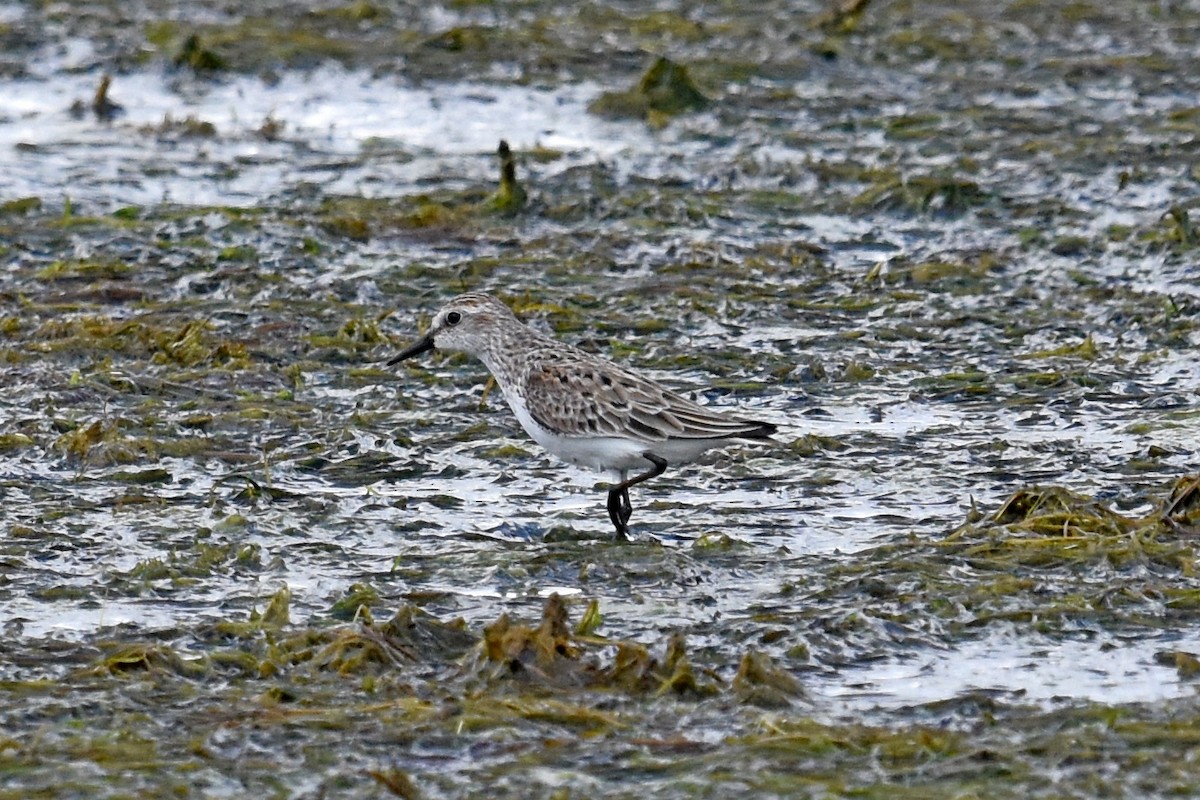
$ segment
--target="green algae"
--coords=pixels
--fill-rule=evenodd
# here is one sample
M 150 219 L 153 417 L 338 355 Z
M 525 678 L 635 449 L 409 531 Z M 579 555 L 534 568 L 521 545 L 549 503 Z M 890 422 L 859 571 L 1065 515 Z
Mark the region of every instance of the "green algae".
M 40 197 L 31 196 L 29 197 L 17 198 L 0 203 L 0 214 L 25 214 L 40 211 L 42 207 L 42 201 Z
M 480 449 L 480 455 L 491 460 L 518 459 L 527 459 L 531 457 L 530 451 L 523 447 L 511 444 L 499 445 Z
M 128 277 L 133 271 L 131 266 L 124 263 L 112 261 L 82 261 L 72 262 L 59 260 L 52 263 L 38 273 L 39 278 L 46 281 L 57 281 L 92 280 L 107 279 L 114 280 Z
M 1171 498 L 1161 502 L 1159 512 L 1140 518 L 1126 517 L 1093 500 L 1055 486 L 1017 491 L 989 520 L 965 524 L 949 536 L 946 541 L 964 544 L 963 555 L 990 569 L 1013 569 L 1021 565 L 1051 566 L 1060 564 L 1077 568 L 1089 564 L 1102 564 L 1118 571 L 1154 564 L 1185 577 L 1195 573 L 1198 555 L 1191 542 L 1177 536 L 1181 524 L 1187 527 L 1195 500 L 1192 495 L 1195 478 L 1190 476 L 1179 480 Z M 1078 610 L 1098 608 L 1095 592 L 1088 592 L 1078 598 Z M 1072 614 L 1070 607 L 1054 607 L 1041 613 L 1052 616 Z
M 1079 344 L 1067 344 L 1059 347 L 1036 351 L 1019 355 L 1018 358 L 1031 359 L 1062 358 L 1060 357 L 1077 358 L 1082 360 L 1093 361 L 1102 355 L 1090 333 Z
M 759 651 L 746 650 L 727 683 L 709 666 L 696 665 L 678 636 L 654 648 L 571 631 L 566 607 L 556 595 L 546 602 L 539 625 L 527 625 L 502 617 L 480 631 L 470 631 L 461 621 L 443 622 L 406 605 L 388 622 L 298 626 L 279 615 L 272 623 L 211 639 L 199 630 L 187 634 L 204 653 L 186 657 L 168 645 L 111 640 L 97 642 L 100 655 L 70 654 L 85 663 L 75 673 L 92 697 L 120 697 L 128 691 L 152 694 L 175 723 L 147 729 L 143 715 L 92 704 L 78 709 L 83 729 L 64 717 L 42 719 L 36 745 L 24 729 L 11 730 L 0 748 L 4 772 L 37 782 L 38 764 L 60 757 L 81 761 L 103 774 L 151 773 L 170 764 L 191 772 L 189 751 L 213 759 L 223 732 L 251 726 L 263 736 L 276 732 L 304 741 L 308 769 L 323 770 L 320 751 L 347 736 L 359 738 L 361 755 L 380 766 L 348 780 L 347 787 L 381 780 L 375 773 L 388 768 L 386 780 L 417 791 L 437 785 L 436 772 L 414 760 L 390 761 L 384 751 L 402 741 L 501 735 L 527 754 L 515 762 L 491 753 L 476 767 L 516 775 L 534 767 L 561 769 L 573 753 L 602 752 L 621 768 L 676 781 L 697 779 L 709 786 L 751 786 L 757 791 L 793 792 L 803 786 L 842 796 L 895 796 L 897 779 L 916 797 L 952 797 L 969 788 L 1013 798 L 1043 784 L 1050 769 L 1071 786 L 1089 787 L 1086 771 L 1062 773 L 1063 762 L 1093 763 L 1102 757 L 1123 764 L 1134 782 L 1166 779 L 1182 791 L 1191 785 L 1184 763 L 1197 738 L 1199 712 L 1185 704 L 1164 714 L 1145 706 L 1043 709 L 983 696 L 958 699 L 967 713 L 951 728 L 935 721 L 955 712 L 953 706 L 917 707 L 915 721 L 886 725 L 822 719 L 795 705 L 804 700 L 803 681 Z M 732 726 L 722 741 L 704 742 L 677 720 L 711 718 Z M 275 766 L 250 759 L 234 768 L 246 785 L 266 785 Z M 62 692 L 51 682 L 21 683 L 25 698 Z M 1142 754 L 1158 753 L 1152 778 Z M 1170 662 L 1186 670 L 1186 654 L 1174 654 Z M 742 774 L 738 762 L 754 763 L 754 771 Z
M 339 599 L 331 609 L 331 614 L 337 619 L 354 619 L 364 613 L 368 613 L 371 606 L 379 601 L 379 596 L 375 589 L 369 585 L 363 584 L 355 584 L 348 588 L 346 596 Z
M 0 449 L 6 450 L 15 449 L 19 449 L 31 446 L 35 443 L 33 438 L 25 434 L 19 433 L 6 433 L 0 435 Z
M 393 235 L 398 232 L 435 232 L 469 234 L 489 224 L 489 217 L 494 214 L 504 217 L 513 216 L 526 207 L 528 196 L 526 190 L 517 177 L 515 157 L 506 141 L 501 141 L 498 150 L 500 173 L 498 189 L 489 196 L 482 187 L 456 192 L 443 192 L 436 195 L 422 194 L 401 198 L 328 197 L 322 202 L 319 225 L 328 233 L 355 241 L 365 242 L 379 236 Z
M 48 320 L 30 333 L 43 352 L 78 352 L 119 354 L 124 356 L 139 355 L 160 363 L 183 367 L 206 365 L 233 367 L 245 362 L 247 355 L 244 345 L 236 341 L 215 339 L 211 336 L 212 326 L 201 320 L 182 322 L 176 326 L 159 324 L 151 315 L 144 320 L 89 315 L 70 318 Z M 107 275 L 112 265 L 100 265 Z M 55 275 L 61 274 L 61 268 L 56 268 Z M 96 268 L 84 266 L 88 271 Z
M 178 589 L 189 587 L 220 572 L 251 574 L 262 570 L 261 547 L 225 542 L 209 542 L 201 539 L 185 549 L 181 548 L 162 558 L 141 560 L 126 572 L 115 572 L 110 575 L 109 586 L 115 590 L 135 595 L 154 590 L 164 583 Z
M 172 62 L 177 66 L 186 66 L 199 73 L 220 71 L 227 67 L 226 59 L 210 46 L 203 45 L 200 35 L 191 33 L 183 40 L 172 58 Z M 153 28 L 147 31 L 147 38 L 151 43 L 165 45 L 170 42 L 172 29 L 165 23 L 157 23 Z
M 689 75 L 687 68 L 664 57 L 659 57 L 642 76 L 635 87 L 627 91 L 604 93 L 589 105 L 589 111 L 594 114 L 615 119 L 628 118 L 644 119 L 653 127 L 663 127 L 674 115 L 706 109 L 712 103 L 696 86 Z
M 829 33 L 839 35 L 846 35 L 854 33 L 861 25 L 869 5 L 869 0 L 841 0 L 832 4 L 829 9 L 812 20 L 811 24 L 815 27 L 822 29 Z
M 929 174 L 903 175 L 885 172 L 875 178 L 874 183 L 850 201 L 851 209 L 902 211 L 913 213 L 936 213 L 956 217 L 991 200 L 988 194 L 974 181 L 949 174 L 943 175 Z
M 446 193 L 440 196 L 418 195 L 398 200 L 387 198 L 376 199 L 357 197 L 328 198 L 323 202 L 320 224 L 327 232 L 358 241 L 366 241 L 375 236 L 404 231 L 429 229 L 445 231 L 469 229 L 479 220 L 475 210 L 486 201 L 486 194 L 480 189 L 466 192 Z

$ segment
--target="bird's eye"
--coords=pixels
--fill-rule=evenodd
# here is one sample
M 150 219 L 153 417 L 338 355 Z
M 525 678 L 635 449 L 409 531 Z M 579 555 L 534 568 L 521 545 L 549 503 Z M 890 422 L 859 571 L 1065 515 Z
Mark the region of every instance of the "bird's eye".
M 447 324 L 451 326 L 457 325 L 461 321 L 462 317 L 461 312 L 453 311 L 447 314 L 446 319 Z

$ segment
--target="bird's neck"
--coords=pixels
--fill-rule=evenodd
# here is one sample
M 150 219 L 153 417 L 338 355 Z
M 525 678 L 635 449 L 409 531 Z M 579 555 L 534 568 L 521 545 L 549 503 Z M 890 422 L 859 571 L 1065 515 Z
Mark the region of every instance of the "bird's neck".
M 519 361 L 517 354 L 528 350 L 531 343 L 539 343 L 549 338 L 515 320 L 496 327 L 483 349 L 476 354 L 496 379 L 502 389 L 506 389 L 516 378 L 522 365 Z

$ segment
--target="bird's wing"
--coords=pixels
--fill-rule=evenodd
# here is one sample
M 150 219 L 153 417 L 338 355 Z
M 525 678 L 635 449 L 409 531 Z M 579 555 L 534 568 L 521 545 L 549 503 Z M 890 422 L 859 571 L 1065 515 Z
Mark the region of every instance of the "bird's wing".
M 605 435 L 624 436 L 648 442 L 659 442 L 671 439 L 712 439 L 738 437 L 763 438 L 773 432 L 774 427 L 767 424 L 729 417 L 704 407 L 627 370 L 582 359 L 559 362 L 544 362 L 531 366 L 526 376 L 526 403 L 532 416 L 543 426 L 562 435 Z

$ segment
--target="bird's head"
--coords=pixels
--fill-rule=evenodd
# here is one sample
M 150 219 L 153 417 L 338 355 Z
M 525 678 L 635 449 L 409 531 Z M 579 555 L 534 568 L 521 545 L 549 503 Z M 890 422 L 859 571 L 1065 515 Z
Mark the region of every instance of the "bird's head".
M 498 335 L 504 323 L 517 321 L 510 309 L 494 297 L 488 294 L 472 292 L 457 296 L 440 309 L 434 317 L 427 333 L 420 339 L 387 363 L 392 365 L 434 349 L 456 352 L 464 352 L 480 358 L 497 345 Z

